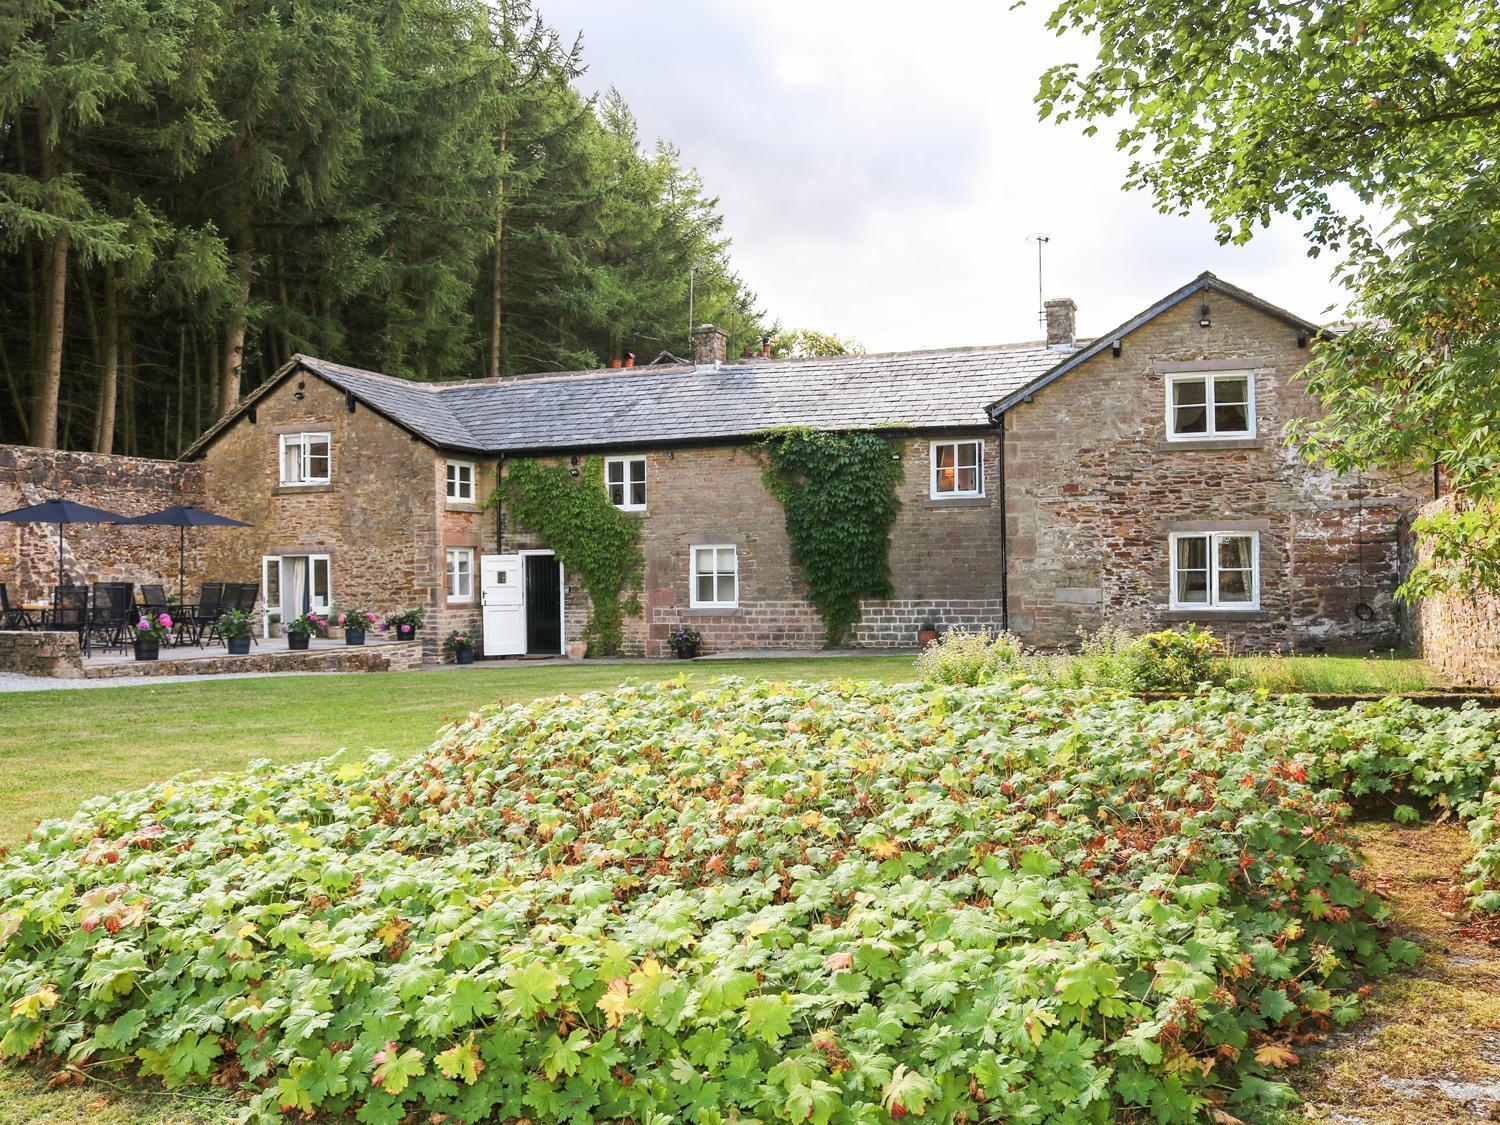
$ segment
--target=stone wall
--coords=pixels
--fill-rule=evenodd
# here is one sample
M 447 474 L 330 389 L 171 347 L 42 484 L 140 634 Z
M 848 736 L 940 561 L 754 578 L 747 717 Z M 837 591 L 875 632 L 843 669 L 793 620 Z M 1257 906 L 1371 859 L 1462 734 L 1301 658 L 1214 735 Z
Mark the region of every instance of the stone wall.
M 1335 650 L 1398 644 L 1402 613 L 1392 596 L 1401 576 L 1399 525 L 1421 503 L 1431 478 L 1420 472 L 1401 478 L 1344 478 L 1308 465 L 1281 441 L 1286 422 L 1316 414 L 1318 405 L 1293 378 L 1309 357 L 1293 327 L 1219 293 L 1209 293 L 1211 327 L 1200 327 L 1197 299 L 1183 302 L 1124 338 L 1120 357 L 1102 352 L 1011 410 L 1006 417 L 1010 616 L 1011 628 L 1036 646 L 1073 645 L 1079 631 L 1113 621 L 1139 631 L 1195 620 L 1244 649 Z M 1260 547 L 1260 610 L 1181 613 L 1170 608 L 1168 534 L 1174 530 L 1202 530 L 1204 525 L 1238 524 L 1258 532 Z M 1166 374 L 1205 362 L 1254 370 L 1258 437 L 1216 444 L 1166 441 Z M 1374 609 L 1374 620 L 1361 621 L 1355 609 L 1362 600 Z
M 1415 624 L 1411 639 L 1418 648 L 1423 659 L 1454 685 L 1472 685 L 1500 688 L 1500 597 L 1493 595 L 1470 597 L 1445 595 L 1423 599 L 1412 616 Z M 1452 495 L 1425 504 L 1419 515 L 1451 508 L 1454 502 Z
M 0 672 L 57 678 L 80 677 L 84 674 L 78 636 L 73 633 L 22 631 L 0 631 Z
M 781 504 L 765 489 L 761 454 L 747 444 L 630 453 L 647 460 L 648 509 L 637 516 L 643 521 L 641 544 L 645 562 L 641 617 L 625 619 L 625 652 L 633 654 L 666 655 L 665 639 L 676 627 L 689 626 L 703 634 L 705 651 L 820 648 L 825 643 L 823 624 L 797 574 Z M 994 488 L 999 442 L 992 432 L 984 435 L 986 496 L 970 500 L 933 500 L 929 494 L 929 437 L 903 439 L 904 476 L 897 490 L 902 505 L 891 534 L 890 557 L 895 598 L 868 602 L 850 641 L 862 647 L 915 648 L 917 627 L 929 617 L 945 629 L 956 626 L 997 628 L 1000 620 L 999 510 Z M 692 608 L 689 586 L 693 545 L 735 545 L 739 564 L 739 606 L 733 610 Z M 580 639 L 587 616 L 587 599 L 575 576 L 568 576 L 566 637 Z M 536 537 L 507 520 L 505 552 L 544 546 Z
M 202 467 L 172 462 L 82 452 L 45 450 L 24 446 L 0 445 L 0 512 L 60 497 L 132 517 L 180 504 L 204 504 Z M 121 581 L 161 584 L 175 594 L 178 571 L 178 529 L 162 527 L 80 524 L 63 528 L 63 569 L 72 582 Z M 0 575 L 13 601 L 43 600 L 58 579 L 58 534 L 56 525 L 0 523 Z M 217 531 L 209 529 L 187 534 L 187 563 L 190 575 L 197 572 L 203 542 Z

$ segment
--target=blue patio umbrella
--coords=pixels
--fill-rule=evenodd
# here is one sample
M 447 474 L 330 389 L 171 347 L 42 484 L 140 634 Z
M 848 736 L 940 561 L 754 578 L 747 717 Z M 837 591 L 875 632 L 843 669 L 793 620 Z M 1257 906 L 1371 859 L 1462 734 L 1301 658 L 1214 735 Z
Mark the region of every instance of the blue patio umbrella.
M 174 506 L 158 512 L 129 519 L 125 522 L 140 525 L 175 526 L 179 528 L 179 604 L 185 604 L 184 576 L 185 530 L 189 527 L 212 526 L 227 526 L 248 527 L 248 523 L 191 506 Z
M 0 521 L 23 523 L 45 523 L 56 524 L 58 528 L 58 585 L 63 584 L 63 526 L 69 524 L 93 523 L 114 524 L 129 523 L 132 519 L 124 515 L 59 498 L 55 498 L 39 504 L 0 513 Z

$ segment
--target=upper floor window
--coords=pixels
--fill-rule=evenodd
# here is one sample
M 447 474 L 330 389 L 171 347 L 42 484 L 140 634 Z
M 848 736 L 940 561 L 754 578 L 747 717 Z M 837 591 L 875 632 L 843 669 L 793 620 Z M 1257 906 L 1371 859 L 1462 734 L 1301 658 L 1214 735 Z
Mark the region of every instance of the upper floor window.
M 1212 438 L 1253 437 L 1255 433 L 1255 418 L 1253 374 L 1247 371 L 1195 372 L 1168 375 L 1167 380 L 1167 418 L 1169 439 L 1180 440 Z
M 646 461 L 644 457 L 608 458 L 605 464 L 605 479 L 610 502 L 622 510 L 644 510 L 647 506 Z
M 1176 609 L 1211 609 L 1254 610 L 1259 606 L 1258 535 L 1252 532 L 1173 532 L 1169 537 L 1171 560 L 1171 608 Z
M 982 441 L 931 442 L 931 498 L 979 497 L 983 495 Z
M 474 501 L 474 464 L 470 462 L 448 460 L 446 464 L 446 498 L 451 501 L 470 503 Z
M 692 547 L 691 606 L 697 608 L 733 608 L 738 606 L 738 581 L 737 548 L 731 545 L 697 546 Z
M 285 485 L 330 483 L 331 475 L 331 436 L 328 432 L 286 433 L 280 436 L 280 482 Z

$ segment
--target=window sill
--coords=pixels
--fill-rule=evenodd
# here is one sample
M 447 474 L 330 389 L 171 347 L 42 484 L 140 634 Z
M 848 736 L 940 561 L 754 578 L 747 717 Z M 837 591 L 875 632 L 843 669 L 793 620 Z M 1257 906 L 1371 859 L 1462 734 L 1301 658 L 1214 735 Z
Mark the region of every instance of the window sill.
M 1271 619 L 1267 611 L 1259 609 L 1244 609 L 1206 608 L 1201 610 L 1173 609 L 1167 611 L 1166 618 L 1173 621 L 1263 621 Z
M 469 501 L 450 500 L 445 500 L 444 510 L 452 512 L 479 513 L 483 512 L 483 507 L 476 503 Z
M 921 506 L 925 509 L 950 509 L 985 508 L 991 506 L 988 498 L 981 496 L 969 497 L 931 498 L 921 502 Z
M 279 484 L 272 489 L 272 495 L 289 495 L 325 493 L 334 491 L 334 486 L 330 483 L 318 483 L 316 484 Z
M 738 615 L 741 611 L 739 606 L 733 607 L 691 607 L 679 610 L 677 615 L 685 617 L 722 617 Z
M 637 506 L 629 507 L 617 505 L 613 505 L 617 510 L 627 514 L 642 516 L 646 515 L 648 511 L 647 506 Z
M 1258 437 L 1197 438 L 1163 439 L 1157 442 L 1157 449 L 1185 452 L 1192 451 L 1259 449 L 1264 447 L 1264 441 Z
M 444 604 L 444 609 L 466 609 L 474 607 L 478 604 L 473 598 L 455 600 L 453 599 L 445 599 Z

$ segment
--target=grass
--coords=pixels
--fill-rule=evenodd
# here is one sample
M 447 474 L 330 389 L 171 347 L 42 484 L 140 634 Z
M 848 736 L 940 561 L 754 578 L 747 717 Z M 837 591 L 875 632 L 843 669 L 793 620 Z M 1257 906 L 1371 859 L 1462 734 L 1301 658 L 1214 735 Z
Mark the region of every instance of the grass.
M 0 695 L 6 773 L 0 781 L 0 845 L 14 845 L 39 819 L 67 814 L 89 796 L 137 787 L 191 769 L 217 771 L 238 768 L 259 757 L 288 762 L 325 755 L 337 749 L 415 751 L 428 744 L 439 724 L 487 704 L 614 687 L 625 680 L 732 675 L 771 679 L 863 678 L 894 682 L 913 678 L 910 656 L 858 656 L 809 659 L 716 661 L 687 666 L 668 664 L 511 665 L 453 671 L 271 678 Z M 28 1067 L 0 1067 L 0 1122 L 194 1125 L 232 1121 L 237 1104 L 217 1100 L 217 1091 L 190 1098 L 128 1083 L 49 1086 L 50 1072 Z M 1440 1024 L 1445 1045 L 1493 1022 L 1493 990 L 1500 982 L 1493 965 L 1471 980 L 1468 975 L 1427 976 L 1423 974 L 1382 985 L 1373 1009 L 1377 1019 L 1395 1022 L 1370 1034 L 1391 1039 L 1391 1052 L 1424 1050 L 1427 1031 Z M 1241 658 L 1237 670 L 1271 689 L 1332 692 L 1403 691 L 1433 686 L 1436 678 L 1418 661 L 1403 658 Z M 1319 1102 L 1346 1082 L 1365 1083 L 1372 1066 L 1357 1043 L 1312 1065 L 1304 1092 Z M 1453 870 L 1445 849 L 1435 849 L 1432 860 Z M 1391 862 L 1384 849 L 1376 854 L 1378 869 Z M 1434 935 L 1416 929 L 1412 936 L 1430 940 Z M 1393 1116 L 1371 1120 L 1418 1120 Z

